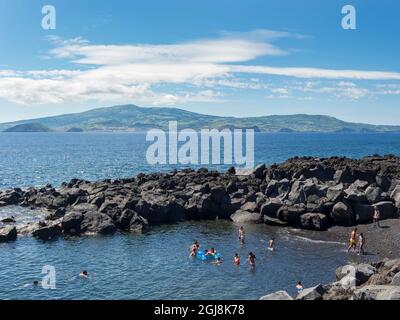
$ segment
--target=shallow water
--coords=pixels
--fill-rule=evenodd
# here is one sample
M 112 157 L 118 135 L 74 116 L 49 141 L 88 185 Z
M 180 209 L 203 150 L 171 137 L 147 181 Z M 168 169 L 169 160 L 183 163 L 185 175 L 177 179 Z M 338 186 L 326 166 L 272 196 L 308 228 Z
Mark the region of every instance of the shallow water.
M 190 222 L 154 228 L 150 233 L 143 235 L 129 235 L 119 234 L 112 237 L 97 237 L 77 238 L 44 243 L 28 237 L 20 238 L 16 243 L 0 244 L 2 255 L 2 268 L 0 272 L 0 299 L 187 299 L 256 299 L 269 292 L 284 289 L 294 294 L 295 281 L 302 280 L 305 285 L 309 286 L 334 280 L 334 269 L 348 260 L 344 244 L 328 242 L 313 242 L 290 235 L 285 229 L 263 226 L 246 226 L 246 243 L 241 245 L 237 237 L 237 226 L 230 222 L 220 221 L 216 222 Z M 204 248 L 215 247 L 223 257 L 222 265 L 218 266 L 188 257 L 188 245 L 196 238 Z M 53 265 L 56 269 L 56 290 L 45 290 L 40 287 L 27 286 L 34 280 L 42 280 L 41 270 L 44 265 Z M 256 269 L 250 269 L 245 260 L 249 251 L 253 251 L 257 257 Z M 267 241 L 272 237 L 276 239 L 276 252 L 267 251 Z M 243 261 L 239 267 L 233 266 L 232 259 L 237 251 Z M 86 269 L 90 274 L 89 280 L 77 277 L 80 271 Z

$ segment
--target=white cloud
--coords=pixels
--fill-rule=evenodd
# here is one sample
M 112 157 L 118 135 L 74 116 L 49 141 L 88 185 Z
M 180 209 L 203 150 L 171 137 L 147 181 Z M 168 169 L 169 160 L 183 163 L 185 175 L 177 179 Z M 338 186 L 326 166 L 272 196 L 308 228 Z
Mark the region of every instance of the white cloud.
M 261 74 L 302 78 L 313 78 L 336 79 L 372 80 L 400 80 L 400 72 L 367 71 L 353 70 L 335 70 L 331 69 L 309 68 L 296 68 L 260 66 L 231 66 L 230 72 L 242 73 Z
M 285 88 L 274 88 L 270 90 L 272 91 L 270 92 L 284 95 L 287 95 L 289 92 L 289 90 Z
M 349 87 L 345 88 L 341 88 L 337 91 L 336 92 L 336 96 L 339 97 L 344 98 L 348 98 L 352 100 L 357 100 L 364 97 L 368 95 L 369 91 L 368 90 L 364 88 L 354 87 Z
M 69 70 L 30 70 L 26 71 L 0 70 L 0 97 L 19 104 L 52 104 L 88 100 L 118 102 L 123 101 L 144 102 L 154 104 L 176 104 L 192 102 L 218 102 L 221 96 L 215 89 L 226 87 L 240 89 L 269 90 L 273 93 L 268 97 L 284 99 L 292 98 L 288 88 L 274 88 L 256 79 L 244 79 L 243 74 L 254 76 L 261 75 L 281 76 L 307 79 L 302 91 L 312 93 L 329 93 L 342 98 L 357 99 L 368 95 L 368 90 L 356 86 L 352 81 L 361 80 L 400 80 L 400 73 L 396 72 L 320 69 L 316 68 L 296 68 L 247 65 L 257 62 L 257 58 L 289 54 L 286 50 L 276 46 L 274 42 L 284 38 L 304 39 L 301 35 L 269 30 L 256 30 L 249 32 L 225 32 L 217 39 L 205 39 L 175 44 L 96 45 L 82 38 L 66 40 L 54 36 L 48 38 L 55 47 L 49 52 L 51 59 L 61 59 L 70 62 L 76 68 Z M 182 87 L 188 85 L 194 86 L 196 90 L 177 93 L 173 91 L 162 92 L 154 87 L 160 84 L 168 84 Z M 335 87 L 326 86 L 321 88 L 315 79 L 327 79 L 342 80 Z

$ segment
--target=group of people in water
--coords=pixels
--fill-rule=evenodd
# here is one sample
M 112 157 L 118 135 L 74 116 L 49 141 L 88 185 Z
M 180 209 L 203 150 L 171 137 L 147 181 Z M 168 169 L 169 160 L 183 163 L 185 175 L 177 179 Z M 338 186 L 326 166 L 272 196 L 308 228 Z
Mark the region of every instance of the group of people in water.
M 365 236 L 362 232 L 358 234 L 358 229 L 354 228 L 351 232 L 348 249 L 348 252 L 353 251 L 358 253 L 358 255 L 362 255 L 365 253 L 364 249 L 366 241 Z M 199 251 L 200 246 L 197 240 L 189 248 L 191 258 L 192 257 L 196 257 Z M 247 261 L 248 265 L 252 268 L 254 268 L 256 264 L 256 257 L 254 253 L 250 251 L 248 254 Z M 375 207 L 373 218 L 374 227 L 380 227 L 380 214 L 379 209 Z M 243 245 L 245 241 L 245 231 L 243 226 L 240 226 L 238 233 L 238 237 L 241 244 Z M 275 251 L 275 239 L 271 238 L 268 242 L 267 250 L 271 251 Z M 240 255 L 236 252 L 233 258 L 233 264 L 238 267 L 241 263 Z M 213 255 L 213 256 L 217 254 L 216 249 L 212 248 L 204 251 L 205 256 Z M 298 281 L 296 285 L 296 290 L 299 292 L 303 291 L 303 286 L 301 281 Z M 212 262 L 216 265 L 222 264 L 222 261 L 220 255 Z
M 214 264 L 218 265 L 222 264 L 222 260 L 220 256 L 216 256 L 217 252 L 214 248 L 204 250 L 204 254 L 206 257 L 211 256 L 215 256 Z M 190 257 L 196 257 L 199 252 L 200 246 L 197 240 L 189 247 Z M 249 252 L 248 255 L 247 261 L 250 267 L 255 267 L 256 263 L 256 257 L 253 252 Z M 239 240 L 242 245 L 244 244 L 245 236 L 244 226 L 239 227 Z M 241 260 L 238 253 L 235 253 L 233 259 L 233 263 L 236 267 L 241 264 Z M 268 241 L 268 251 L 274 251 L 274 243 L 275 239 L 273 238 Z

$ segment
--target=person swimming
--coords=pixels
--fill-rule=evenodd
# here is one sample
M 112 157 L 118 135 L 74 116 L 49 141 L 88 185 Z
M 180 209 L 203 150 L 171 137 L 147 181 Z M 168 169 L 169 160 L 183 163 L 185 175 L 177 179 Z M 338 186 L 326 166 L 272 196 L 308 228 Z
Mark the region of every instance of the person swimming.
M 275 239 L 273 238 L 269 240 L 268 245 L 268 250 L 273 251 L 274 251 L 274 243 Z
M 296 285 L 296 290 L 297 288 L 298 293 L 302 292 L 304 289 L 301 281 L 298 281 Z
M 356 242 L 357 236 L 357 228 L 356 229 L 355 227 L 351 233 L 349 243 L 348 251 L 349 253 L 351 249 L 356 250 L 357 246 L 357 240 Z
M 239 241 L 240 239 L 241 243 L 245 243 L 244 242 L 245 235 L 244 228 L 242 225 L 239 229 Z
M 33 281 L 32 285 L 34 286 L 38 286 L 39 282 L 36 280 L 34 281 Z
M 85 270 L 83 270 L 79 275 L 79 276 L 84 278 L 88 278 L 89 276 L 88 272 Z
M 239 253 L 235 253 L 235 255 L 233 261 L 234 265 L 238 266 L 239 264 L 240 266 L 240 258 L 238 254 Z
M 191 257 L 195 257 L 197 254 L 199 247 L 200 247 L 197 241 L 193 241 L 195 242 L 190 246 L 189 251 L 190 251 L 190 255 Z
M 208 255 L 215 255 L 216 254 L 216 250 L 213 248 L 209 249 L 211 250 L 206 250 L 205 253 L 206 257 Z
M 220 257 L 218 257 L 213 263 L 216 265 L 221 265 L 222 263 L 222 261 Z
M 248 259 L 249 264 L 251 267 L 255 267 L 256 259 L 256 257 L 253 252 L 249 252 Z

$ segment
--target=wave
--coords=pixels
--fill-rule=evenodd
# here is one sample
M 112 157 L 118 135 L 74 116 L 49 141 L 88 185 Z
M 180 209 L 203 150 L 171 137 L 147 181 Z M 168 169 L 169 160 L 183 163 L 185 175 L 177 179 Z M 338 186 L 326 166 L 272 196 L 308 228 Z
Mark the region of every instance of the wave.
M 337 241 L 319 240 L 312 239 L 305 237 L 295 235 L 297 236 L 293 236 L 293 238 L 299 239 L 299 240 L 313 243 L 328 244 L 336 244 L 345 245 L 345 243 L 343 242 Z

